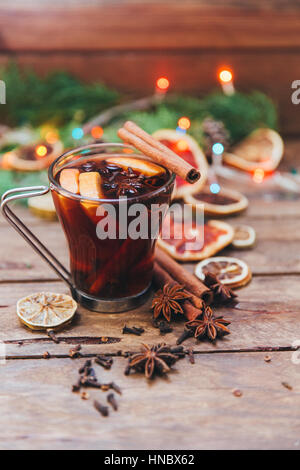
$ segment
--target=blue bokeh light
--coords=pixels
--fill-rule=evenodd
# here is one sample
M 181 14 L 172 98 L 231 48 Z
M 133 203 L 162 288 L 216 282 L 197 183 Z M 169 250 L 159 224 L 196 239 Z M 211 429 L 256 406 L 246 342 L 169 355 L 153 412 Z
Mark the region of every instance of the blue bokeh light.
M 182 133 L 182 134 L 186 134 L 186 130 L 181 128 L 181 127 L 178 126 L 176 129 L 176 131 Z
M 74 128 L 72 131 L 72 137 L 77 140 L 82 138 L 84 136 L 84 132 L 83 129 L 78 127 L 79 128 Z
M 216 194 L 218 194 L 220 191 L 220 185 L 217 183 L 213 183 L 210 185 L 210 189 L 211 193 Z
M 220 143 L 215 143 L 212 147 L 212 149 L 213 153 L 217 155 L 221 155 L 224 151 L 224 146 Z

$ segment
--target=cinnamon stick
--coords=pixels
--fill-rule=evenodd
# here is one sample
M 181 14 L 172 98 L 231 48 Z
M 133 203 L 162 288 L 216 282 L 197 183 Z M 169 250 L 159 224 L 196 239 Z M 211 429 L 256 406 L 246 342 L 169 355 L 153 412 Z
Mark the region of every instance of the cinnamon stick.
M 188 182 L 192 184 L 196 182 L 200 178 L 200 174 L 199 170 L 195 168 L 163 144 L 155 139 L 134 123 L 128 120 L 118 132 L 118 136 L 124 141 L 131 144 L 146 155 L 158 163 L 168 168 L 168 169 Z
M 190 292 L 196 296 L 202 298 L 209 305 L 212 301 L 213 295 L 209 288 L 207 287 L 198 279 L 191 273 L 178 263 L 160 248 L 156 248 L 156 260 L 160 266 L 162 266 L 171 276 L 174 279 L 179 283 L 185 286 L 186 290 Z
M 156 262 L 154 262 L 153 278 L 154 284 L 158 287 L 160 287 L 168 283 L 171 285 L 178 284 L 178 282 L 173 279 L 168 272 L 164 271 L 166 270 Z M 199 298 L 190 292 L 188 292 L 186 288 L 185 290 L 189 293 L 190 297 L 187 301 L 184 302 L 185 307 L 188 302 L 191 306 L 192 306 L 197 309 L 202 309 L 204 303 L 203 299 Z

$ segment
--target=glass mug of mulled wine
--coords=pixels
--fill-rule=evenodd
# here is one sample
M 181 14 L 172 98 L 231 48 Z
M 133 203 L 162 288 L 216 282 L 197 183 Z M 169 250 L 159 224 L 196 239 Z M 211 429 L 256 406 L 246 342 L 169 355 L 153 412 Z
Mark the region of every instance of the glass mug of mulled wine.
M 136 151 L 132 146 L 121 144 L 95 144 L 68 151 L 54 161 L 48 171 L 50 187 L 38 186 L 7 191 L 2 197 L 1 209 L 9 222 L 43 258 L 68 285 L 75 300 L 89 309 L 108 313 L 126 311 L 139 305 L 147 299 L 152 278 L 155 242 L 160 232 L 163 218 L 168 210 L 176 176 L 166 168 L 150 160 Z M 70 264 L 70 273 L 55 257 L 16 216 L 7 204 L 17 199 L 39 196 L 47 193 L 50 189 L 59 219 L 65 233 L 69 248 Z

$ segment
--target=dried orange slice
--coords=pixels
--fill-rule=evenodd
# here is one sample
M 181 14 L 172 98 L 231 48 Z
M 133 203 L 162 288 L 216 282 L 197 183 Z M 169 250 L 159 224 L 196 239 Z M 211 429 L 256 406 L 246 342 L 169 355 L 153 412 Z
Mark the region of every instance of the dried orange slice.
M 225 216 L 240 212 L 246 209 L 248 205 L 248 199 L 244 195 L 237 191 L 224 188 L 222 188 L 218 194 L 213 194 L 207 186 L 199 191 L 194 192 L 190 194 L 186 194 L 184 197 L 185 202 L 193 205 L 196 209 L 203 210 L 207 214 L 221 216 Z
M 266 128 L 262 128 L 256 130 L 233 148 L 230 153 L 224 153 L 224 162 L 230 165 L 245 171 L 252 172 L 259 168 L 263 169 L 265 171 L 272 171 L 278 166 L 283 155 L 284 145 L 281 136 L 274 130 Z
M 77 303 L 69 295 L 46 292 L 38 292 L 40 293 L 35 293 L 21 299 L 17 303 L 17 314 L 22 323 L 32 329 L 41 330 L 51 328 L 56 328 L 70 321 L 75 314 L 77 307 Z
M 50 220 L 54 220 L 57 216 L 56 211 L 51 194 L 52 193 L 47 193 L 47 194 L 29 199 L 28 202 L 28 206 L 32 213 L 37 216 L 43 218 Z
M 218 252 L 226 246 L 231 243 L 234 235 L 234 231 L 230 224 L 216 220 L 211 220 L 204 224 L 197 225 L 194 221 L 185 223 L 173 221 L 166 217 L 163 226 L 161 238 L 158 239 L 158 245 L 167 252 L 175 259 L 182 261 L 190 261 L 201 260 L 213 255 Z
M 37 143 L 34 145 L 18 147 L 18 148 L 7 153 L 3 159 L 2 165 L 6 169 L 10 169 L 20 171 L 40 171 L 46 168 L 62 153 L 63 149 L 63 145 L 61 141 L 58 141 L 53 144 L 45 144 L 42 142 Z M 46 148 L 46 153 L 43 158 L 39 158 L 34 156 L 35 150 L 39 145 Z
M 83 196 L 89 198 L 94 198 L 99 199 L 103 197 L 104 197 L 101 187 L 101 177 L 99 173 L 97 172 L 84 172 L 86 173 L 81 173 L 79 176 L 79 191 L 82 197 Z
M 165 169 L 158 165 L 153 162 L 135 158 L 119 157 L 115 158 L 111 157 L 106 160 L 109 163 L 114 164 L 122 168 L 127 170 L 129 167 L 133 170 L 139 171 L 146 176 L 155 176 L 159 174 L 165 173 Z
M 224 284 L 233 288 L 236 287 L 240 287 L 246 285 L 251 279 L 252 275 L 250 269 L 247 264 L 243 261 L 239 259 L 231 257 L 212 257 L 202 261 L 196 265 L 195 274 L 200 280 L 204 281 L 205 275 L 209 272 L 217 276 L 218 280 Z
M 80 172 L 78 169 L 70 168 L 66 168 L 61 171 L 59 179 L 61 187 L 74 194 L 79 194 L 79 176 Z
M 153 137 L 172 150 L 182 158 L 195 167 L 200 170 L 201 175 L 199 180 L 195 184 L 191 185 L 181 178 L 177 176 L 176 179 L 176 186 L 174 194 L 174 197 L 179 198 L 184 196 L 184 195 L 199 191 L 203 186 L 207 178 L 208 168 L 208 164 L 205 155 L 194 138 L 189 135 L 181 133 L 171 129 L 160 129 L 153 134 Z
M 255 230 L 251 227 L 246 225 L 236 226 L 235 229 L 234 237 L 232 243 L 232 244 L 235 248 L 240 249 L 248 248 L 253 246 L 255 242 L 256 238 L 256 234 Z

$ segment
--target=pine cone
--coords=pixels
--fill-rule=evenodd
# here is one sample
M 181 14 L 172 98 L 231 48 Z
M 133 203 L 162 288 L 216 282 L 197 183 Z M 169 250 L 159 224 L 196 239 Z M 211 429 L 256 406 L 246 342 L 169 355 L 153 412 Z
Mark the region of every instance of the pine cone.
M 215 120 L 211 118 L 207 118 L 202 122 L 202 127 L 205 139 L 205 152 L 207 157 L 211 159 L 212 153 L 212 146 L 217 142 L 223 144 L 225 151 L 229 146 L 229 134 L 223 123 L 223 122 Z

